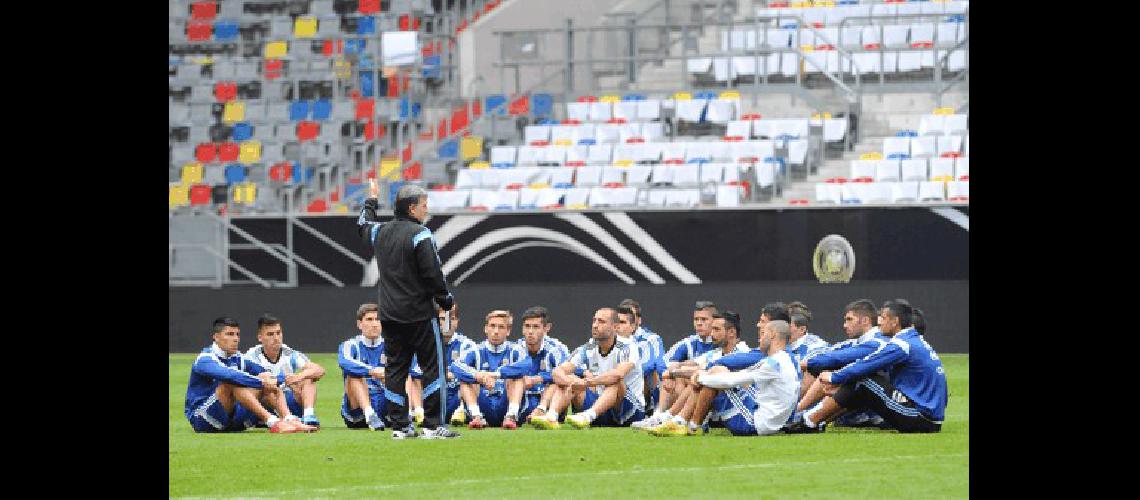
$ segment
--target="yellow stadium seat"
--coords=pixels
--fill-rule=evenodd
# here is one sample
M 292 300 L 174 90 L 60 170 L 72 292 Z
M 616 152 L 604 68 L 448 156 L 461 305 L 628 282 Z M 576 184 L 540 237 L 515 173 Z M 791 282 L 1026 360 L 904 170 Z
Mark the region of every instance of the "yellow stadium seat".
M 692 100 L 692 94 L 688 92 L 680 91 L 674 93 L 672 98 L 675 100 Z
M 819 113 L 813 113 L 811 117 L 813 119 L 831 119 L 832 117 L 831 113 L 829 112 L 825 112 L 821 114 Z
M 352 65 L 351 61 L 346 60 L 342 57 L 338 56 L 334 61 L 334 70 L 337 78 L 344 79 L 351 78 Z
M 599 97 L 599 102 L 607 102 L 611 103 L 616 102 L 620 102 L 622 98 L 618 95 L 614 94 L 607 94 Z
M 557 139 L 559 140 L 555 140 L 553 144 L 559 146 L 572 146 L 573 144 L 572 140 L 568 139 Z
M 223 113 L 223 122 L 227 124 L 231 124 L 243 121 L 244 119 L 245 103 L 240 101 L 231 101 L 226 103 Z
M 589 209 L 588 205 L 584 204 L 570 204 L 572 205 L 568 205 L 564 208 L 571 209 Z
M 345 214 L 349 213 L 347 205 L 338 202 L 332 204 L 331 211 L 333 213 Z
M 183 165 L 181 173 L 181 183 L 185 186 L 201 182 L 203 178 L 204 172 L 203 166 L 197 162 L 189 162 Z
M 836 5 L 834 1 L 828 0 L 818 0 L 814 2 L 814 7 L 835 7 Z
M 953 108 L 949 107 L 940 107 L 933 110 L 932 114 L 937 115 L 951 115 L 955 114 Z
M 188 193 L 188 188 L 184 185 L 172 185 L 169 189 L 169 208 L 173 209 L 180 206 L 185 206 L 189 204 Z
M 260 141 L 255 140 L 241 142 L 239 156 L 239 161 L 243 163 L 255 163 L 260 161 L 262 147 Z
M 255 183 L 251 182 L 243 182 L 235 185 L 233 189 L 233 202 L 248 205 L 254 204 L 256 197 L 256 191 L 257 187 Z
M 400 172 L 401 163 L 399 159 L 394 157 L 389 158 L 383 158 L 380 163 L 378 174 L 380 178 L 386 178 L 392 180 L 398 180 Z
M 209 65 L 213 64 L 213 58 L 209 56 L 200 56 L 192 58 L 192 62 L 199 65 Z
M 932 178 L 932 181 L 939 182 L 945 182 L 952 181 L 954 177 L 950 176 L 944 175 L 942 176 L 936 176 Z
M 864 153 L 860 156 L 859 160 L 883 160 L 883 155 L 879 152 L 870 152 L 868 153 Z
M 739 100 L 741 97 L 739 91 L 733 90 L 722 91 L 719 95 L 719 99 L 732 99 Z
M 809 44 L 805 44 L 800 46 L 801 51 L 804 52 L 814 52 L 815 50 L 814 46 Z
M 295 21 L 293 34 L 295 38 L 311 38 L 315 36 L 317 31 L 317 19 L 310 16 L 297 17 Z
M 620 159 L 622 160 L 617 160 L 613 162 L 614 166 L 623 168 L 628 167 L 634 164 L 634 161 L 630 159 Z
M 288 54 L 288 44 L 284 41 L 268 42 L 264 47 L 264 58 L 268 59 L 279 58 L 285 58 Z
M 483 142 L 483 138 L 479 136 L 466 136 L 461 139 L 460 148 L 461 159 L 465 161 L 478 158 L 482 155 Z
M 801 1 L 797 2 L 792 2 L 789 4 L 789 8 L 804 8 L 811 7 L 811 2 L 809 1 Z
M 472 169 L 490 169 L 490 164 L 486 161 L 476 161 L 467 166 Z
M 550 184 L 543 182 L 536 182 L 538 183 L 533 183 L 528 186 L 531 189 L 546 189 L 551 187 Z

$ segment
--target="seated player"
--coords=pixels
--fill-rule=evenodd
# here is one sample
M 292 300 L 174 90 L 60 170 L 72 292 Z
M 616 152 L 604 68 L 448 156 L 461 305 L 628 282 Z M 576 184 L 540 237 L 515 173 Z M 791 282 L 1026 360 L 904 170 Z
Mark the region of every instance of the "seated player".
M 316 401 L 317 383 L 325 374 L 325 369 L 317 363 L 311 361 L 302 353 L 283 343 L 283 332 L 280 320 L 266 313 L 258 320 L 257 335 L 260 344 L 249 349 L 243 356 L 268 369 L 274 376 L 285 374 L 285 385 L 283 389 L 291 414 L 302 414 L 302 423 L 319 428 L 320 424 L 315 414 L 314 408 Z
M 450 311 L 450 329 L 444 328 L 448 312 L 443 310 L 436 303 L 435 307 L 442 337 L 445 363 L 446 393 L 442 402 L 444 415 L 451 415 L 452 425 L 464 425 L 466 421 L 459 394 L 459 381 L 451 370 L 451 365 L 461 359 L 469 349 L 473 349 L 476 343 L 458 331 L 459 318 L 457 302 Z M 422 370 L 419 366 L 417 357 L 413 356 L 406 387 L 411 415 L 417 425 L 423 424 L 423 409 Z
M 646 418 L 653 418 L 653 422 L 643 422 L 638 425 L 657 426 L 661 421 L 658 414 L 662 414 L 671 407 L 676 398 L 680 388 L 687 384 L 687 380 L 681 379 L 675 379 L 668 375 L 669 370 L 677 367 L 680 362 L 692 359 L 716 347 L 716 345 L 709 337 L 708 329 L 713 315 L 718 311 L 716 305 L 709 301 L 696 301 L 693 317 L 694 333 L 674 344 L 661 358 L 665 368 L 661 373 L 661 382 L 656 409 L 653 416 Z
M 485 316 L 484 331 L 487 339 L 478 344 L 451 366 L 453 373 L 460 382 L 459 393 L 470 419 L 468 427 L 472 429 L 481 429 L 490 425 L 498 427 L 502 424 L 508 408 L 508 400 L 504 381 L 501 377 L 500 369 L 510 363 L 512 353 L 516 348 L 514 344 L 507 341 L 513 321 L 512 315 L 507 310 L 493 310 Z
M 608 306 L 597 310 L 594 315 L 591 329 L 592 339 L 575 350 L 568 361 L 558 366 L 552 373 L 554 381 L 563 389 L 555 392 L 550 409 L 545 419 L 532 418 L 532 422 L 541 428 L 558 428 L 556 417 L 571 401 L 575 408 L 587 408 L 566 418 L 566 422 L 575 428 L 582 429 L 592 425 L 607 426 L 628 426 L 632 421 L 640 419 L 644 412 L 643 378 L 639 370 L 638 350 L 630 340 L 618 336 L 614 330 L 617 319 L 617 310 Z
M 223 317 L 215 320 L 212 329 L 213 344 L 202 350 L 192 366 L 184 406 L 184 413 L 195 432 L 209 433 L 241 431 L 258 423 L 264 423 L 271 433 L 313 432 L 315 428 L 304 424 L 291 414 L 279 385 L 284 383 L 285 375 L 274 376 L 266 368 L 239 355 L 240 326 L 233 318 Z M 263 406 L 262 400 L 269 401 L 276 415 Z
M 820 405 L 804 413 L 803 418 L 788 432 L 823 430 L 821 424 L 834 418 L 844 411 L 871 410 L 884 418 L 890 427 L 905 433 L 915 432 L 932 433 L 940 431 L 948 396 L 945 372 L 938 355 L 913 326 L 903 327 L 912 323 L 912 307 L 902 299 L 885 302 L 878 315 L 878 325 L 883 336 L 890 339 L 883 347 L 835 372 L 823 371 L 818 377 L 828 395 Z
M 665 351 L 661 337 L 644 326 L 640 305 L 636 300 L 627 298 L 619 304 L 619 314 L 622 307 L 629 308 L 632 312 L 635 329 L 633 333 L 633 339 L 641 346 L 647 346 L 639 351 L 642 359 L 642 371 L 644 376 L 646 407 L 651 408 L 656 407 L 660 389 L 659 388 L 661 375 L 665 370 L 665 365 L 662 359 Z
M 698 371 L 708 369 L 711 364 L 726 355 L 748 352 L 749 348 L 745 342 L 739 340 L 738 336 L 740 321 L 739 315 L 733 311 L 714 314 L 710 327 L 710 337 L 717 343 L 718 347 L 699 356 L 695 359 L 683 362 L 670 372 L 672 378 L 680 378 L 691 379 L 692 375 Z M 660 416 L 662 423 L 675 419 L 681 424 L 685 423 L 687 416 L 691 415 L 696 403 L 697 389 L 690 384 L 682 388 L 672 407 Z M 655 427 L 638 426 L 636 422 L 633 427 L 643 430 L 649 430 Z
M 759 352 L 764 354 L 756 363 L 738 371 L 731 371 L 727 366 L 717 365 L 706 371 L 702 370 L 692 376 L 692 382 L 697 391 L 696 402 L 686 424 L 672 419 L 652 431 L 656 436 L 677 436 L 694 435 L 711 412 L 725 422 L 725 426 L 734 436 L 753 435 L 767 435 L 779 432 L 792 413 L 799 385 L 796 367 L 786 349 L 790 334 L 789 324 L 781 319 L 767 322 L 762 329 Z
M 874 303 L 867 299 L 860 299 L 850 303 L 845 307 L 844 320 L 844 329 L 847 340 L 837 343 L 819 353 L 800 361 L 800 366 L 805 380 L 801 387 L 808 387 L 802 392 L 797 410 L 790 425 L 798 421 L 803 412 L 819 403 L 824 396 L 823 386 L 814 380 L 822 371 L 839 369 L 877 350 L 889 340 L 881 335 L 878 328 L 874 326 L 876 311 Z M 871 412 L 851 412 L 841 417 L 837 424 L 854 427 L 879 426 L 883 421 L 881 417 Z
M 345 392 L 342 401 L 341 414 L 346 426 L 351 429 L 369 428 L 378 431 L 387 428 L 384 420 L 387 398 L 394 396 L 384 387 L 386 357 L 384 353 L 384 342 L 381 336 L 382 327 L 379 318 L 378 305 L 374 303 L 365 303 L 359 307 L 356 314 L 357 324 L 360 334 L 341 343 L 338 348 L 338 364 L 342 371 Z
M 799 394 L 805 393 L 815 379 L 809 374 L 805 374 L 800 368 L 801 361 L 826 351 L 831 344 L 808 331 L 811 320 L 811 312 L 805 308 L 791 309 L 790 317 L 791 339 L 788 348 L 801 379 L 801 390 Z
M 502 429 L 516 429 L 520 420 L 526 420 L 533 413 L 537 419 L 545 419 L 547 407 L 542 404 L 543 397 L 550 401 L 558 387 L 553 383 L 552 370 L 565 361 L 569 355 L 561 343 L 547 336 L 552 326 L 548 319 L 548 310 L 541 306 L 534 306 L 527 309 L 523 315 L 522 331 L 523 335 L 522 344 L 513 351 L 511 362 L 500 370 L 501 376 L 504 380 L 508 398 L 508 406 L 502 425 Z

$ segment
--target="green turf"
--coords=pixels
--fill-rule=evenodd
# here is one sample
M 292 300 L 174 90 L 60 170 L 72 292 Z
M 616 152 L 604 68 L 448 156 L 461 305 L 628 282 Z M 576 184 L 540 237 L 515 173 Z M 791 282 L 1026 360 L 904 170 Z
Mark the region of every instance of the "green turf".
M 169 369 L 169 496 L 330 497 L 631 498 L 915 497 L 932 498 L 968 497 L 969 355 L 942 355 L 951 391 L 942 433 L 929 435 L 903 434 L 887 431 L 832 428 L 823 434 L 732 438 L 722 428 L 704 437 L 658 438 L 626 428 L 540 431 L 525 427 L 515 431 L 462 429 L 461 439 L 393 441 L 388 433 L 346 429 L 339 415 L 341 388 L 335 354 L 311 355 L 330 372 L 319 387 L 317 413 L 324 427 L 316 434 L 272 435 L 262 428 L 234 434 L 194 434 L 183 414 L 185 391 L 194 354 L 172 354 Z

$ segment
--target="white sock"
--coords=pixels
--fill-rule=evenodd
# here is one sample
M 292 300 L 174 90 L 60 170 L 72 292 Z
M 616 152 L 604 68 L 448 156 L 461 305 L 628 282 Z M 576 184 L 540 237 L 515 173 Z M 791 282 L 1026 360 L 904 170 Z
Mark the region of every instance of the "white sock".
M 481 411 L 477 405 L 473 406 L 475 407 L 468 408 L 468 412 L 470 416 L 474 419 L 475 418 L 482 418 L 483 416 L 481 412 Z
M 814 411 L 810 410 L 804 413 L 803 417 L 803 421 L 805 425 L 811 428 L 815 428 L 816 425 L 812 419 L 812 415 L 814 415 Z
M 595 411 L 591 409 L 584 411 L 583 413 L 591 423 L 593 421 L 597 418 Z
M 305 408 L 303 412 L 303 417 L 306 418 L 311 417 L 315 417 L 315 415 L 314 408 L 309 407 L 311 408 Z
M 271 414 L 267 420 L 266 423 L 267 426 L 270 427 L 274 426 L 280 419 L 276 416 Z
M 542 406 L 541 404 L 536 407 L 535 411 L 542 411 L 540 412 L 545 413 L 547 412 L 547 408 L 543 405 Z
M 424 414 L 424 410 L 421 406 L 420 408 L 415 408 L 412 412 L 414 416 L 423 416 Z
M 369 405 L 364 408 L 364 415 L 366 421 L 372 421 L 376 414 L 372 407 Z
M 657 417 L 657 422 L 662 423 L 672 419 L 673 416 L 668 409 L 655 414 L 655 417 Z
M 519 411 L 519 404 L 515 403 L 509 403 L 507 411 L 505 415 L 514 418 L 512 419 L 517 419 Z
M 683 417 L 679 416 L 673 416 L 671 420 L 676 423 L 680 425 L 685 425 L 686 421 Z
M 692 421 L 688 421 L 688 426 L 690 430 L 695 430 L 701 427 L 701 426 L 696 423 Z

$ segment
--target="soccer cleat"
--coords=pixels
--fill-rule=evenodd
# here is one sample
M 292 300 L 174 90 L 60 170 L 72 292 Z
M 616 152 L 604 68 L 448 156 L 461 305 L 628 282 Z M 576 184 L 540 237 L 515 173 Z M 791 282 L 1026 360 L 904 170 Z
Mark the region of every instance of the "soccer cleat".
M 827 423 L 821 423 L 814 427 L 809 427 L 801 420 L 787 425 L 783 428 L 784 432 L 788 434 L 813 433 L 820 433 L 825 431 Z
M 514 430 L 518 427 L 517 423 L 513 417 L 506 417 L 503 422 L 501 427 L 506 430 Z
M 577 413 L 566 418 L 566 422 L 576 429 L 586 429 L 590 427 L 590 420 L 582 413 Z
M 319 420 L 313 415 L 311 416 L 305 417 L 301 420 L 303 424 L 319 428 L 320 424 Z
M 650 416 L 633 423 L 632 422 L 631 427 L 635 430 L 648 431 L 660 424 L 655 416 Z
M 478 416 L 473 418 L 471 422 L 468 424 L 468 428 L 477 430 L 485 428 L 487 426 L 487 422 L 485 420 L 482 416 Z
M 467 416 L 465 411 L 463 407 L 461 406 L 454 411 L 450 419 L 450 424 L 460 426 L 465 424 Z
M 531 425 L 537 429 L 542 430 L 556 430 L 561 428 L 561 424 L 555 420 L 552 420 L 548 418 L 532 418 L 530 421 Z
M 373 414 L 368 423 L 369 428 L 374 431 L 381 431 L 385 429 L 385 424 L 383 418 L 378 415 L 380 414 Z
M 395 429 L 392 434 L 392 438 L 397 440 L 401 439 L 416 438 L 416 433 L 415 428 L 409 424 L 408 426 L 402 429 Z
M 455 432 L 444 426 L 440 426 L 434 429 L 425 429 L 420 437 L 422 439 L 448 439 L 460 437 L 460 434 Z
M 528 415 L 527 420 L 532 421 L 537 418 L 544 419 L 547 417 L 546 413 L 544 410 L 536 408 Z
M 659 425 L 651 429 L 649 432 L 652 435 L 660 437 L 674 437 L 691 435 L 687 425 L 680 424 L 670 420 Z

